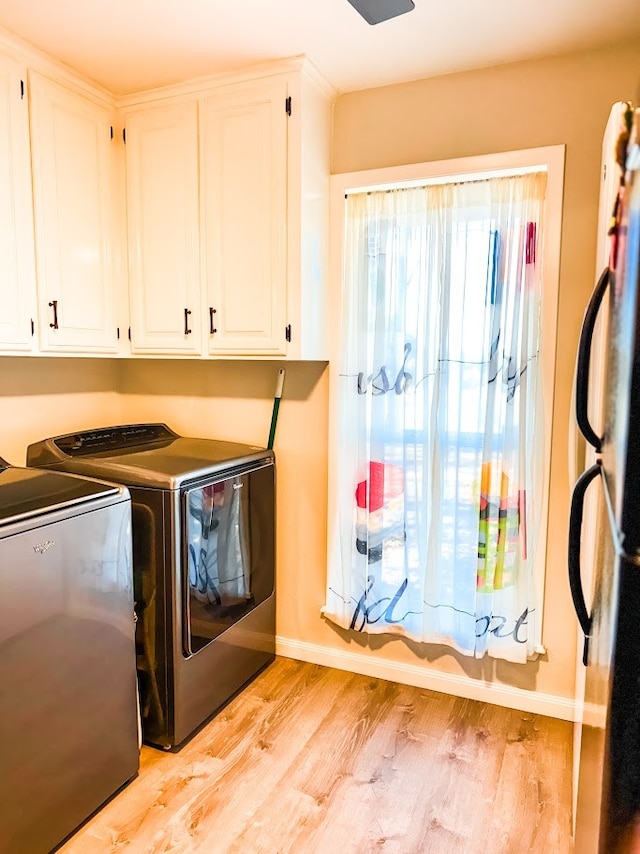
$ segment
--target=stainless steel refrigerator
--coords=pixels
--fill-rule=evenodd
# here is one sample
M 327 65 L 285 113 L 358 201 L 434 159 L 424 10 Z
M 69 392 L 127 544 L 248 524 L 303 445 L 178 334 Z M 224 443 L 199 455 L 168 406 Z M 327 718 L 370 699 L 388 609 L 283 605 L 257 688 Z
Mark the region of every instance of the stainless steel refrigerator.
M 568 553 L 569 581 L 575 609 L 583 633 L 584 697 L 578 767 L 575 825 L 575 854 L 620 854 L 640 851 L 640 297 L 640 111 L 627 110 L 615 150 L 624 170 L 612 225 L 610 263 L 598 281 L 585 315 L 579 350 L 576 386 L 576 420 L 595 455 L 593 464 L 585 470 L 576 483 L 571 503 Z M 606 306 L 608 313 L 602 363 L 605 367 L 602 394 L 603 428 L 592 424 L 589 401 L 592 337 L 598 315 Z M 588 542 L 594 582 L 585 589 L 580 565 L 585 559 L 584 540 Z M 585 526 L 584 505 L 588 494 L 597 507 Z

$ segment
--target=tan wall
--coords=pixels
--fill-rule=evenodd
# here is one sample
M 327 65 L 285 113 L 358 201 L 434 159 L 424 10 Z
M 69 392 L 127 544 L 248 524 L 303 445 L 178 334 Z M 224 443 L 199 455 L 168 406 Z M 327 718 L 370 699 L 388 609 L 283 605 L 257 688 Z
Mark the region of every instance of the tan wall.
M 503 682 L 561 696 L 572 696 L 574 683 L 576 634 L 566 578 L 567 523 L 570 492 L 568 468 L 568 431 L 574 359 L 582 316 L 594 279 L 596 229 L 602 133 L 613 101 L 637 98 L 640 85 L 640 42 L 622 48 L 508 65 L 347 94 L 338 99 L 334 117 L 333 172 L 344 172 L 556 144 L 566 144 L 566 163 L 562 237 L 557 354 L 546 585 L 543 639 L 549 653 L 546 658 L 525 667 L 495 666 L 494 676 Z M 441 656 L 430 665 L 455 674 L 461 670 L 491 677 L 491 665 L 468 662 L 449 652 L 426 650 L 426 659 Z M 423 653 L 396 642 L 384 646 L 384 655 L 399 661 L 414 661 Z M 335 634 L 331 643 L 341 642 Z
M 0 358 L 0 455 L 14 465 L 24 465 L 27 445 L 45 437 L 106 424 L 118 423 L 122 419 L 121 399 L 118 393 L 118 364 L 113 360 L 71 358 Z

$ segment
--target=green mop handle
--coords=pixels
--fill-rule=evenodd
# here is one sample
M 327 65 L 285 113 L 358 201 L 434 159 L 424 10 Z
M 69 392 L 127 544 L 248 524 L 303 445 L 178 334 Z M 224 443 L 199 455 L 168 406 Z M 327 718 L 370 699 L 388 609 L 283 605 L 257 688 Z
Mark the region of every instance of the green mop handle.
M 285 371 L 284 369 L 279 369 L 276 386 L 270 430 L 269 438 L 267 448 L 271 450 L 273 447 L 274 441 L 279 408 L 282 395 Z

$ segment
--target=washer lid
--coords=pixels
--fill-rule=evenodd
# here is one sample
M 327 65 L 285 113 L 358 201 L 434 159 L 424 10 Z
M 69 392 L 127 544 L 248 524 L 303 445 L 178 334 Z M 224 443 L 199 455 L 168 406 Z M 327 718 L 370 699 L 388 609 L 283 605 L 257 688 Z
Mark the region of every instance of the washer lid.
M 81 504 L 95 498 L 119 493 L 117 487 L 73 475 L 10 466 L 2 461 L 4 467 L 0 471 L 0 525 L 29 517 L 41 515 L 56 510 Z

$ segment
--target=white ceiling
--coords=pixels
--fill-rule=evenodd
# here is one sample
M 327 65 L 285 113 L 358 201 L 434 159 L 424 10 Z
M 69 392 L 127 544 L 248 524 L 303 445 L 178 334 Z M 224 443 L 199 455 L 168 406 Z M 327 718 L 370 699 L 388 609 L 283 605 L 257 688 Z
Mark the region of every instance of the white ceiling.
M 640 0 L 415 0 L 415 11 L 370 27 L 346 0 L 0 0 L 0 25 L 119 95 L 195 77 L 228 71 L 269 60 L 305 53 L 335 88 L 343 92 L 507 62 L 610 44 L 640 36 Z

